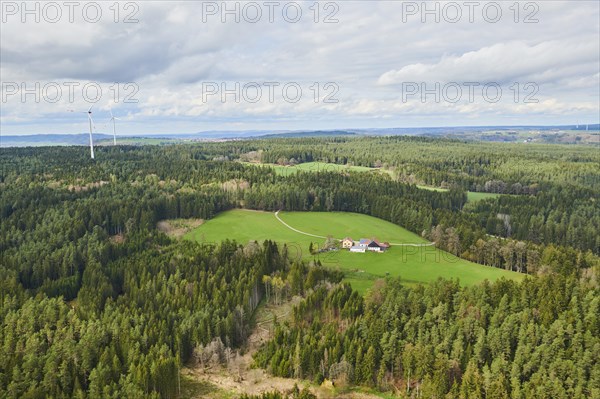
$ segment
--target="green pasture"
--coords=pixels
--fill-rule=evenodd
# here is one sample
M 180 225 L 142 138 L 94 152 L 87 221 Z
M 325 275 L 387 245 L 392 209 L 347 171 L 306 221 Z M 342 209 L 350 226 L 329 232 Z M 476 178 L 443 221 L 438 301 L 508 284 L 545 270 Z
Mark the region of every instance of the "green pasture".
M 421 247 L 394 245 L 384 253 L 351 253 L 346 250 L 331 251 L 313 255 L 308 252 L 311 241 L 315 247 L 324 245 L 325 239 L 305 235 L 292 230 L 279 221 L 274 213 L 248 210 L 232 210 L 218 215 L 197 228 L 187 233 L 183 238 L 205 243 L 217 243 L 226 239 L 234 239 L 242 244 L 252 240 L 262 242 L 269 239 L 288 246 L 289 252 L 295 256 L 306 260 L 319 259 L 324 266 L 342 270 L 345 274 L 345 278 L 358 290 L 364 293 L 370 288 L 375 280 L 387 276 L 400 276 L 407 284 L 426 283 L 441 277 L 451 279 L 459 278 L 461 285 L 472 285 L 485 279 L 495 280 L 501 277 L 520 279 L 523 275 L 477 264 L 461 259 L 430 246 Z M 305 233 L 321 236 L 332 236 L 339 239 L 349 236 L 355 239 L 376 237 L 379 241 L 387 241 L 393 244 L 427 244 L 427 241 L 403 228 L 377 218 L 360 214 L 337 212 L 280 212 L 279 217 L 290 226 Z
M 491 193 L 479 192 L 475 192 L 467 191 L 467 201 L 472 202 L 481 200 L 489 198 L 495 198 L 503 194 Z M 416 187 L 423 189 L 434 191 L 439 191 L 443 192 L 448 190 L 444 188 L 435 187 L 419 185 Z

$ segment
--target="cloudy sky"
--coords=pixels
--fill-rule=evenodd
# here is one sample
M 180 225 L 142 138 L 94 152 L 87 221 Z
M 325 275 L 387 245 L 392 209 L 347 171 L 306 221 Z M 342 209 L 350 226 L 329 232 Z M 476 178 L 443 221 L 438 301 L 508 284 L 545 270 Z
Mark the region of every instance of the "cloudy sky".
M 1 50 L 2 107 L 0 121 L 1 134 L 78 133 L 86 131 L 86 111 L 92 103 L 97 132 L 108 132 L 109 109 L 119 118 L 122 133 L 188 133 L 212 130 L 257 130 L 506 125 L 598 123 L 600 111 L 600 1 L 473 2 L 343 1 L 174 2 L 162 1 L 108 2 L 36 2 L 2 1 Z

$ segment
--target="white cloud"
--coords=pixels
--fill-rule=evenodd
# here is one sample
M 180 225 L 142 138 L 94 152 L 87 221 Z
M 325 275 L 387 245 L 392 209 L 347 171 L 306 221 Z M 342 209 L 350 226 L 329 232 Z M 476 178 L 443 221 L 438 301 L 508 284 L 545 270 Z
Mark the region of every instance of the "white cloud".
M 569 77 L 573 67 L 583 66 L 585 68 L 576 68 L 577 72 L 593 74 L 597 69 L 597 63 L 598 51 L 593 41 L 587 41 L 575 43 L 568 41 L 549 41 L 534 45 L 529 45 L 523 41 L 511 41 L 494 44 L 475 51 L 471 51 L 458 55 L 443 55 L 437 63 L 425 64 L 421 63 L 409 64 L 398 70 L 387 71 L 379 77 L 378 83 L 384 85 L 395 85 L 404 82 L 477 82 L 481 83 L 496 82 L 500 83 L 521 82 L 532 82 L 541 83 Z
M 337 24 L 313 23 L 312 1 L 300 2 L 304 15 L 299 23 L 286 23 L 279 7 L 273 24 L 265 20 L 266 8 L 260 23 L 232 22 L 222 23 L 218 15 L 202 22 L 202 2 L 141 2 L 136 24 L 114 23 L 106 2 L 105 17 L 99 23 L 23 23 L 14 18 L 2 24 L 0 44 L 2 82 L 26 83 L 29 88 L 36 82 L 98 82 L 108 86 L 115 82 L 135 82 L 139 87 L 138 104 L 116 103 L 105 95 L 96 107 L 99 114 L 111 107 L 129 119 L 134 133 L 236 128 L 261 129 L 362 127 L 449 124 L 497 124 L 508 120 L 520 123 L 571 123 L 573 119 L 597 121 L 599 111 L 600 29 L 600 2 L 586 0 L 577 2 L 556 1 L 539 3 L 538 24 L 514 23 L 508 2 L 503 3 L 503 20 L 493 25 L 479 17 L 472 23 L 421 22 L 421 15 L 402 20 L 402 1 L 338 2 Z M 65 109 L 87 107 L 80 95 L 74 102 L 22 101 L 18 94 L 3 100 L 0 121 L 1 133 L 78 132 L 78 121 L 70 120 Z M 415 100 L 403 102 L 399 87 L 402 82 L 500 82 L 506 92 L 499 104 L 482 101 L 453 103 Z M 279 97 L 273 102 L 201 101 L 202 82 L 298 82 L 305 90 L 302 102 L 292 104 Z M 507 90 L 512 82 L 535 82 L 539 85 L 538 104 L 513 103 Z M 336 82 L 339 87 L 337 104 L 313 103 L 308 88 L 314 83 Z M 327 12 L 321 7 L 319 17 L 321 21 Z

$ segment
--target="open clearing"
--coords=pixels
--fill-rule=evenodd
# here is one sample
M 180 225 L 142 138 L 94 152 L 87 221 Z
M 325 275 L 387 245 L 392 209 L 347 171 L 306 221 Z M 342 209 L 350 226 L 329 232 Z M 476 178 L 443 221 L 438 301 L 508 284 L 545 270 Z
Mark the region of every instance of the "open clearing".
M 201 225 L 205 221 L 202 219 L 172 219 L 168 220 L 163 220 L 158 222 L 157 225 L 158 230 L 164 233 L 173 238 L 179 238 L 183 236 L 188 232 L 197 227 Z
M 467 200 L 468 202 L 472 202 L 490 198 L 496 198 L 500 196 L 505 194 L 490 193 L 482 192 L 472 192 L 468 191 L 467 194 Z
M 274 213 L 244 210 L 233 210 L 220 214 L 184 235 L 184 238 L 201 242 L 219 242 L 226 239 L 234 239 L 243 244 L 253 240 L 260 242 L 271 240 L 287 245 L 291 256 L 307 260 L 319 259 L 324 266 L 344 270 L 346 280 L 352 284 L 353 288 L 363 293 L 371 287 L 376 279 L 391 276 L 400 276 L 407 284 L 426 283 L 441 277 L 460 280 L 461 285 L 472 285 L 485 279 L 495 280 L 501 277 L 512 279 L 522 279 L 523 275 L 517 273 L 480 265 L 459 258 L 429 245 L 428 241 L 409 231 L 393 224 L 367 215 L 338 212 L 280 212 L 279 216 L 288 226 L 279 221 Z M 351 253 L 346 250 L 332 251 L 311 255 L 308 249 L 311 242 L 316 246 L 322 246 L 325 240 L 300 233 L 289 228 L 289 226 L 304 233 L 325 237 L 330 235 L 337 239 L 349 236 L 355 239 L 376 237 L 379 241 L 387 241 L 391 243 L 423 244 L 419 247 L 394 245 L 384 253 Z
M 366 389 L 342 390 L 327 385 L 319 386 L 310 381 L 291 378 L 285 378 L 272 376 L 263 369 L 253 367 L 253 356 L 262 345 L 273 338 L 274 325 L 275 319 L 279 322 L 290 321 L 292 313 L 292 308 L 301 301 L 301 297 L 296 296 L 281 305 L 268 304 L 263 301 L 254 314 L 253 330 L 245 346 L 241 352 L 237 352 L 226 365 L 218 366 L 209 366 L 202 368 L 200 364 L 192 363 L 182 369 L 182 399 L 229 399 L 236 398 L 243 393 L 255 395 L 275 391 L 285 392 L 291 390 L 296 383 L 301 389 L 306 387 L 320 399 L 376 399 L 390 397 L 384 393 L 370 392 Z
M 479 192 L 475 192 L 467 191 L 467 201 L 472 202 L 490 198 L 495 198 L 499 196 L 504 194 L 493 193 Z M 437 187 L 425 186 L 421 185 L 417 185 L 418 188 L 434 191 L 438 191 L 443 192 L 448 191 L 448 189 Z
M 287 176 L 291 175 L 300 171 L 321 172 L 333 171 L 340 172 L 349 171 L 378 173 L 383 172 L 387 173 L 388 172 L 382 169 L 359 166 L 343 165 L 331 163 L 317 162 L 308 162 L 287 166 L 266 163 L 246 162 L 242 162 L 247 165 L 270 167 L 273 168 L 278 175 Z

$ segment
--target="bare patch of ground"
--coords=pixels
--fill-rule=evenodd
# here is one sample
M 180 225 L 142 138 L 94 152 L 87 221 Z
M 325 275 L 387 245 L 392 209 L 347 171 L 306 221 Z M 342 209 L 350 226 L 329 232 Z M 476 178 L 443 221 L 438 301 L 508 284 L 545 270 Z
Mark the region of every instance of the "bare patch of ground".
M 61 189 L 65 188 L 70 191 L 79 192 L 101 187 L 109 183 L 108 181 L 102 181 L 84 183 L 84 179 L 75 179 L 74 184 L 68 184 L 63 180 L 47 180 L 45 183 L 46 186 L 51 189 Z M 53 175 L 44 175 L 45 178 L 49 178 Z
M 204 219 L 172 219 L 168 220 L 158 221 L 157 226 L 158 230 L 164 233 L 173 238 L 181 238 L 185 234 L 193 229 L 198 227 L 204 223 Z
M 117 234 L 110 237 L 110 241 L 113 243 L 120 244 L 124 242 L 125 240 L 124 236 L 121 232 L 120 234 Z
M 68 190 L 78 192 L 82 191 L 86 191 L 93 188 L 98 188 L 104 185 L 110 183 L 107 181 L 99 181 L 97 182 L 91 182 L 83 185 L 79 184 L 69 184 L 67 187 Z
M 278 391 L 283 392 L 291 390 L 296 383 L 300 389 L 307 387 L 320 399 L 332 399 L 336 398 L 351 399 L 375 399 L 379 396 L 358 392 L 338 393 L 332 386 L 315 386 L 308 381 L 289 378 L 274 377 L 268 374 L 266 370 L 258 368 L 252 368 L 253 362 L 253 356 L 263 343 L 272 338 L 275 317 L 280 323 L 291 318 L 293 307 L 301 301 L 301 297 L 295 297 L 291 300 L 281 305 L 266 304 L 260 307 L 257 311 L 255 325 L 242 354 L 236 352 L 226 366 L 208 367 L 203 368 L 199 365 L 182 369 L 183 378 L 194 381 L 199 384 L 213 387 L 212 393 L 205 392 L 189 398 L 204 398 L 217 399 L 227 397 L 235 398 L 244 393 L 257 395 L 265 392 Z
M 250 186 L 249 182 L 245 180 L 243 180 L 234 179 L 222 183 L 221 186 L 224 190 L 228 192 L 243 191 L 249 188 Z
M 62 181 L 51 180 L 46 183 L 46 186 L 51 189 L 58 189 L 62 187 L 63 183 Z

